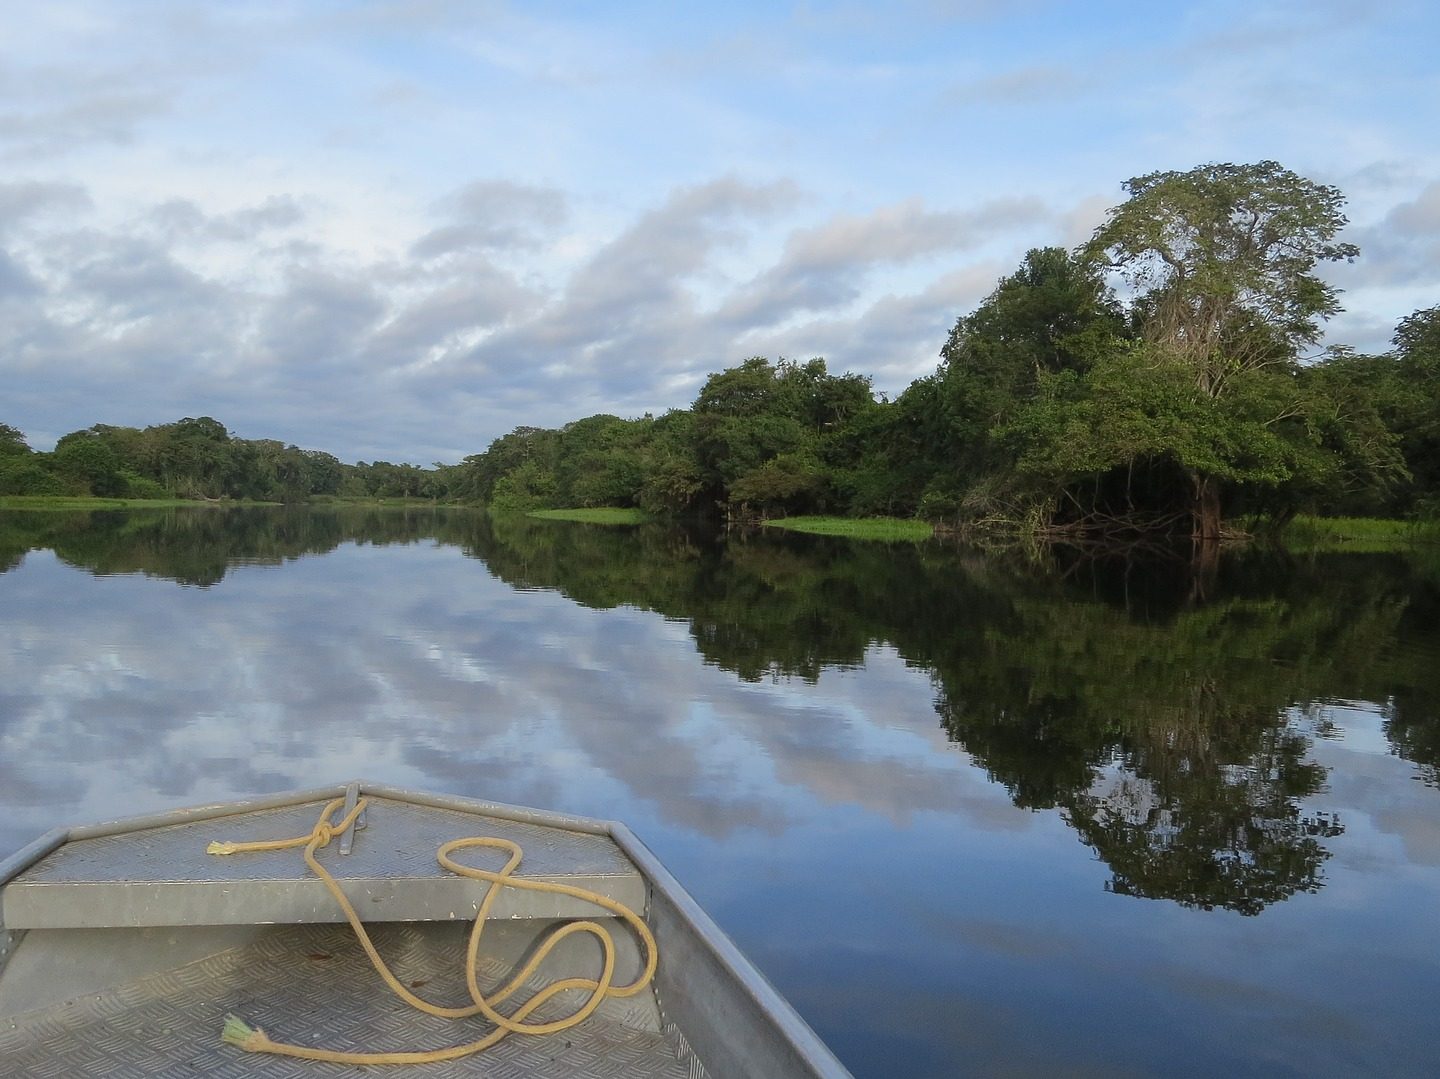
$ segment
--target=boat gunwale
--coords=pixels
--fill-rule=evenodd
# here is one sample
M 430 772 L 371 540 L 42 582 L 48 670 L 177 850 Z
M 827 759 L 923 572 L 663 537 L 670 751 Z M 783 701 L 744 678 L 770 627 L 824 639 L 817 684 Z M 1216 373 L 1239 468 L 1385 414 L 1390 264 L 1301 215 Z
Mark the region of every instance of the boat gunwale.
M 687 927 L 716 958 L 748 996 L 751 1002 L 770 1018 L 815 1076 L 831 1079 L 850 1079 L 850 1073 L 809 1025 L 670 872 L 661 861 L 626 824 L 613 821 L 611 837 L 656 889 L 665 896 Z
M 72 828 L 60 827 L 48 831 L 0 860 L 0 888 L 32 865 L 68 842 L 73 836 Z M 0 923 L 1 930 L 4 923 Z

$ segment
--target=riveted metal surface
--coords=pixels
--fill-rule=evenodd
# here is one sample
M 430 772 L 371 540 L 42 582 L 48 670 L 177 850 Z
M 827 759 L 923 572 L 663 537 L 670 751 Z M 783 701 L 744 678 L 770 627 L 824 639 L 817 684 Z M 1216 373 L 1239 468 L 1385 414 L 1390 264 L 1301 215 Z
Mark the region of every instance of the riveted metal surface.
M 325 802 L 317 801 L 92 838 L 70 841 L 19 874 L 1 894 L 5 922 L 13 928 L 65 928 L 172 925 L 337 922 L 344 918 L 320 881 L 311 875 L 297 849 L 214 857 L 204 852 L 211 839 L 248 840 L 289 838 L 310 832 Z M 593 890 L 639 910 L 647 898 L 644 878 L 608 836 L 375 797 L 367 810 L 367 827 L 355 831 L 350 855 L 341 856 L 335 843 L 317 855 L 367 921 L 471 919 L 488 886 L 450 874 L 437 864 L 434 851 L 445 841 L 476 834 L 516 841 L 525 850 L 518 877 L 561 882 Z M 504 889 L 491 914 L 497 918 L 577 917 L 593 913 L 592 906 L 568 897 Z M 504 857 L 499 851 L 469 850 L 457 853 L 457 859 L 480 868 L 500 869 Z
M 273 929 L 262 939 L 175 970 L 0 1022 L 0 1057 L 6 1077 L 56 1077 L 207 1076 L 211 1079 L 354 1076 L 355 1067 L 244 1053 L 220 1042 L 218 1034 L 226 1013 L 237 1013 L 275 1038 L 341 1050 L 403 1050 L 442 1047 L 480 1038 L 489 1028 L 482 1020 L 447 1021 L 416 1013 L 386 992 L 346 928 L 326 926 L 299 926 Z M 623 1001 L 606 1001 L 594 1015 L 572 1030 L 543 1037 L 511 1035 L 479 1055 L 461 1061 L 385 1068 L 385 1076 L 422 1076 L 428 1079 L 481 1075 L 498 1079 L 688 1079 L 703 1076 L 675 1034 L 637 1027 Z M 463 925 L 385 925 L 375 927 L 376 943 L 400 979 L 438 1003 L 462 1003 L 465 997 L 453 974 L 465 940 Z M 483 960 L 481 983 L 497 984 L 513 969 L 509 961 Z M 536 1012 L 537 1018 L 555 1018 L 575 1006 L 561 997 Z M 545 983 L 535 978 L 526 991 L 537 991 Z

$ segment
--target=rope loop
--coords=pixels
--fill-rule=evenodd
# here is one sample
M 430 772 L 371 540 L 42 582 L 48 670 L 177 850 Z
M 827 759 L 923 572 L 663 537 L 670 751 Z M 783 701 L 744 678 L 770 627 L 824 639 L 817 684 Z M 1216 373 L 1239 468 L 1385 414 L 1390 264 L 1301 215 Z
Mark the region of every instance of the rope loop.
M 470 929 L 464 967 L 466 985 L 472 1004 L 457 1008 L 430 1003 L 401 982 L 380 956 L 355 909 L 332 876 L 316 859 L 314 854 L 351 826 L 369 802 L 363 796 L 340 821 L 331 821 L 345 801 L 340 797 L 326 804 L 310 834 L 285 840 L 211 843 L 206 852 L 218 855 L 303 847 L 306 864 L 324 884 L 341 909 L 375 970 L 393 993 L 415 1009 L 440 1018 L 463 1019 L 480 1015 L 495 1028 L 478 1040 L 437 1050 L 393 1052 L 345 1052 L 279 1042 L 234 1016 L 227 1017 L 221 1039 L 246 1051 L 345 1064 L 416 1064 L 452 1060 L 478 1053 L 511 1033 L 539 1035 L 570 1029 L 587 1018 L 609 997 L 628 997 L 639 993 L 652 981 L 659 959 L 652 931 L 631 908 L 597 892 L 564 884 L 514 877 L 524 855 L 520 845 L 499 837 L 471 836 L 442 843 L 436 854 L 439 865 L 458 876 L 489 883 Z M 609 928 L 591 919 L 569 922 L 556 926 L 542 939 L 527 962 L 503 987 L 488 995 L 479 987 L 477 969 L 481 938 L 493 904 L 504 887 L 569 896 L 589 903 L 622 919 L 643 946 L 646 964 L 637 979 L 625 985 L 615 985 L 616 943 Z M 507 1015 L 497 1009 L 522 989 L 553 950 L 569 935 L 588 933 L 599 943 L 604 960 L 598 977 L 573 976 L 552 981 Z M 585 1000 L 568 1015 L 552 1021 L 526 1021 L 531 1014 L 554 997 L 570 990 L 585 990 Z M 466 865 L 450 857 L 454 852 L 479 847 L 507 852 L 506 864 L 497 872 Z

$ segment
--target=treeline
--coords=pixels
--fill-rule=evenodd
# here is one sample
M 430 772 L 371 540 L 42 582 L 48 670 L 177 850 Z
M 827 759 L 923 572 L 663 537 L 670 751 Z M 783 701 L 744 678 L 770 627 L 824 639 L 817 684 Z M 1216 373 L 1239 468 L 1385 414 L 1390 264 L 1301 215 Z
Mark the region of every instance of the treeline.
M 937 372 L 912 384 L 894 401 L 874 399 L 868 377 L 828 373 L 823 360 L 796 363 L 755 358 L 710 377 L 689 409 L 629 420 L 600 414 L 554 429 L 520 427 L 442 474 L 447 495 L 510 509 L 571 506 L 635 506 L 661 515 L 718 510 L 739 518 L 809 513 L 915 516 L 957 527 L 1017 528 L 1053 533 L 1196 528 L 1206 512 L 1212 535 L 1221 518 L 1242 514 L 1282 521 L 1297 512 L 1420 518 L 1440 515 L 1440 307 L 1414 313 L 1399 324 L 1394 352 L 1368 356 L 1337 348 L 1315 363 L 1250 374 L 1229 400 L 1207 403 L 1171 371 L 1153 365 L 1118 316 L 1105 327 L 1106 350 L 1087 358 L 1078 351 L 1093 336 L 1057 342 L 1049 331 L 1080 270 L 1071 254 L 1052 248 L 1029 253 L 1025 269 L 1006 279 L 978 311 L 959 320 Z
M 19 429 L 0 423 L 0 495 L 69 495 L 145 499 L 228 499 L 297 502 L 324 495 L 369 498 L 439 498 L 443 493 L 435 470 L 381 461 L 345 464 L 327 452 L 303 449 L 274 440 L 238 438 L 216 419 L 201 416 L 141 429 L 100 424 L 64 435 L 50 453 L 33 452 Z
M 630 421 L 602 414 L 554 430 L 520 427 L 453 470 L 453 488 L 464 497 L 514 507 L 619 505 L 669 513 L 718 509 L 741 517 L 802 513 L 915 515 L 952 526 L 1081 537 L 1162 530 L 1218 539 L 1237 515 L 1281 521 L 1298 512 L 1429 517 L 1440 513 L 1440 307 L 1418 310 L 1398 323 L 1391 352 L 1374 356 L 1334 347 L 1309 360 L 1324 321 L 1339 311 L 1338 292 L 1313 272 L 1320 262 L 1354 259 L 1359 250 L 1334 239 L 1345 223 L 1341 193 L 1266 162 L 1150 174 L 1126 182 L 1130 196 L 1079 249 L 1037 248 L 974 311 L 959 318 L 940 352 L 940 367 L 892 400 L 875 400 L 867 377 L 828 373 L 823 361 L 771 363 L 759 357 L 710 377 L 689 409 Z
M 633 419 L 598 414 L 555 429 L 520 427 L 456 465 L 343 464 L 327 453 L 234 437 L 212 418 L 190 419 L 143 430 L 98 426 L 66 435 L 51 454 L 30 454 L 18 431 L 0 426 L 0 492 L 300 500 L 318 495 L 426 498 L 516 508 L 627 505 L 662 514 L 723 513 L 740 519 L 799 513 L 919 516 L 948 526 L 1078 538 L 1159 531 L 1219 539 L 1237 516 L 1281 521 L 1298 512 L 1404 517 L 1440 515 L 1440 306 L 1417 310 L 1398 323 L 1391 352 L 1367 356 L 1339 346 L 1313 357 L 1325 320 L 1341 310 L 1337 291 L 1315 274 L 1320 262 L 1355 259 L 1358 249 L 1335 238 L 1346 223 L 1341 192 L 1266 162 L 1154 173 L 1125 182 L 1129 196 L 1079 249 L 1033 249 L 975 310 L 960 317 L 940 351 L 940 365 L 893 400 L 875 398 L 869 377 L 829 372 L 823 360 L 775 363 L 757 357 L 710 376 L 689 408 Z

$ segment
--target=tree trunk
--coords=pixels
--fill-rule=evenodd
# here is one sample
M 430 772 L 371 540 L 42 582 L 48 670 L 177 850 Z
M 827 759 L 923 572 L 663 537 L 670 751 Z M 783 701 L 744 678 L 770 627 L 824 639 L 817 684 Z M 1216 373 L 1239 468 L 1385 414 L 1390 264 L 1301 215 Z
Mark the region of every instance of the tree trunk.
M 1193 491 L 1192 506 L 1192 539 L 1201 542 L 1218 542 L 1221 536 L 1221 513 L 1219 485 L 1213 478 L 1191 473 L 1191 479 Z

